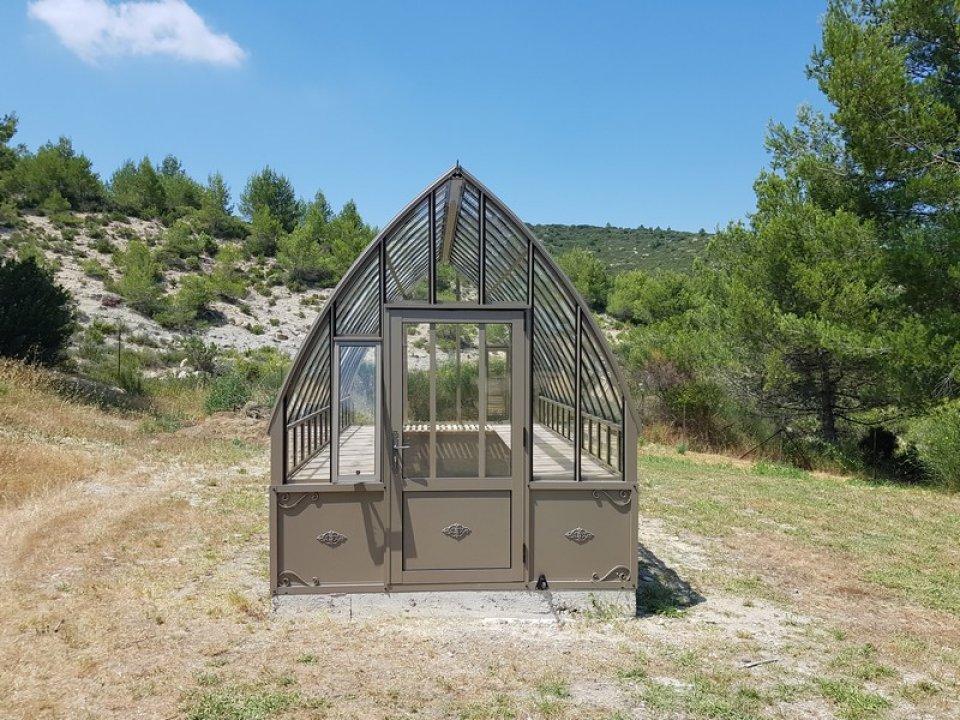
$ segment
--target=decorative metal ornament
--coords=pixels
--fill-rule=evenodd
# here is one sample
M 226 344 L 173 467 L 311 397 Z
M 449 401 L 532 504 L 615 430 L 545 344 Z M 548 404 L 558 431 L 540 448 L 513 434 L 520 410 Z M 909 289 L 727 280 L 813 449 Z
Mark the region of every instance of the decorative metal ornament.
M 595 536 L 593 533 L 581 527 L 577 527 L 564 534 L 566 538 L 578 544 L 583 544 L 592 540 Z
M 309 498 L 310 502 L 315 502 L 319 500 L 319 493 L 311 493 L 309 494 L 301 492 L 285 492 L 278 494 L 277 505 L 282 509 L 288 510 L 296 507 L 304 500 Z
M 628 581 L 630 578 L 630 570 L 625 566 L 616 566 L 601 577 L 598 572 L 593 573 L 592 578 L 595 582 L 603 582 L 613 580 L 618 580 L 622 582 Z
M 631 504 L 631 492 L 626 490 L 621 490 L 617 492 L 619 499 L 616 498 L 605 490 L 594 490 L 592 494 L 595 499 L 600 499 L 601 494 L 604 496 L 613 504 L 620 507 L 625 507 Z
M 327 530 L 316 538 L 319 542 L 332 548 L 338 547 L 347 541 L 348 538 L 344 535 L 334 530 Z
M 307 585 L 319 586 L 319 581 L 317 577 L 312 578 L 311 583 L 307 583 L 303 578 L 293 571 L 287 570 L 283 570 L 278 575 L 278 585 L 282 587 L 301 586 L 309 586 Z
M 441 532 L 446 535 L 459 541 L 460 540 L 473 532 L 470 528 L 458 523 L 454 523 L 442 529 Z

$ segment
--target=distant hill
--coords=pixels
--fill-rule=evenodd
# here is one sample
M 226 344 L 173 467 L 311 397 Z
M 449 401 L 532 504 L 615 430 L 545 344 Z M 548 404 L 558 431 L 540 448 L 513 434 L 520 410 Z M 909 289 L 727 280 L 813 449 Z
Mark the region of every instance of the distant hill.
M 530 229 L 543 241 L 550 252 L 556 257 L 575 247 L 581 247 L 593 253 L 606 263 L 609 270 L 614 273 L 635 269 L 650 271 L 666 269 L 684 272 L 691 270 L 695 258 L 702 255 L 711 236 L 703 231 L 695 233 L 668 229 L 640 227 L 634 228 L 604 227 L 585 225 L 529 224 Z

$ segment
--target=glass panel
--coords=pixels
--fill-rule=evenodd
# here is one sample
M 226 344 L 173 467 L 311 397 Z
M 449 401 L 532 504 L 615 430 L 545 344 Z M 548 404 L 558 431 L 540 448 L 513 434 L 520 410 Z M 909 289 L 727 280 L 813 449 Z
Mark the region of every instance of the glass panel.
M 339 350 L 339 378 L 338 419 L 339 437 L 337 453 L 339 479 L 375 478 L 378 441 L 377 422 L 378 414 L 377 389 L 379 376 L 377 346 L 340 345 Z
M 332 431 L 330 405 L 329 321 L 324 320 L 311 340 L 311 344 L 302 350 L 306 355 L 306 360 L 287 396 L 286 432 L 287 436 L 287 468 L 292 482 L 330 482 L 330 439 Z
M 479 192 L 471 186 L 455 185 L 452 189 L 450 209 L 459 209 L 456 217 L 446 217 L 439 223 L 436 237 L 437 281 L 437 302 L 479 302 Z
M 430 444 L 431 428 L 434 420 L 431 409 L 431 372 L 435 355 L 433 351 L 433 329 L 430 323 L 404 323 L 403 328 L 403 434 L 402 441 L 408 448 L 402 451 L 402 472 L 404 477 L 421 478 L 430 477 Z
M 550 268 L 542 260 L 535 253 L 533 302 L 534 314 L 534 375 L 533 477 L 537 478 L 574 479 L 575 465 L 574 439 L 576 430 L 576 307 Z
M 485 256 L 485 298 L 487 303 L 502 302 L 527 302 L 527 241 L 511 221 L 489 201 L 486 203 L 485 220 L 486 249 Z
M 486 324 L 486 414 L 487 422 L 485 448 L 485 474 L 489 477 L 509 477 L 511 469 L 512 431 L 512 371 L 511 326 L 506 324 Z
M 614 479 L 620 476 L 619 442 L 622 432 L 621 395 L 612 370 L 593 336 L 588 324 L 584 321 L 581 336 L 582 444 L 581 449 L 581 479 Z
M 336 304 L 336 320 L 335 329 L 338 336 L 380 336 L 380 287 L 379 254 L 374 252 L 349 280 L 349 284 Z
M 506 324 L 444 323 L 404 323 L 403 371 L 404 375 L 403 442 L 410 447 L 403 451 L 403 475 L 409 478 L 456 478 L 509 477 L 511 472 L 512 425 L 511 408 L 512 391 L 511 326 Z
M 429 197 L 415 207 L 400 226 L 385 240 L 386 248 L 386 266 L 385 271 L 387 301 L 415 300 L 429 301 Z

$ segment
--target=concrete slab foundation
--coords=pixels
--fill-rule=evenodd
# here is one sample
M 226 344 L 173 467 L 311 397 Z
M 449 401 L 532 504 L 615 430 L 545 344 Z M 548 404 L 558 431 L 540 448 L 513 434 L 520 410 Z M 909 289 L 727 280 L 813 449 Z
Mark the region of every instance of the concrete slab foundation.
M 536 620 L 558 622 L 573 619 L 579 615 L 606 618 L 636 616 L 636 594 L 633 590 L 557 591 L 521 591 L 464 591 L 295 595 L 281 595 L 273 598 L 273 611 L 283 615 L 310 612 L 322 612 L 342 619 L 366 619 L 396 616 L 419 618 L 462 618 L 492 620 Z

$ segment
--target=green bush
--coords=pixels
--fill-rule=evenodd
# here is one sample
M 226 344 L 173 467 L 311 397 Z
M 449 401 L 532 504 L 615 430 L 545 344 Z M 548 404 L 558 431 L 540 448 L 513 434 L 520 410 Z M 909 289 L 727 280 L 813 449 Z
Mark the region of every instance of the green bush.
M 41 268 L 32 258 L 22 261 L 10 260 L 0 263 L 0 335 L 0 356 L 29 360 L 52 365 L 63 359 L 65 349 L 74 328 L 72 302 L 69 293 L 55 282 L 52 272 Z
M 942 404 L 925 416 L 913 422 L 908 433 L 908 438 L 915 446 L 920 460 L 938 482 L 953 492 L 960 491 L 960 400 L 952 400 Z
M 108 278 L 109 274 L 106 267 L 96 259 L 88 259 L 81 262 L 80 265 L 85 274 L 93 278 L 103 280 Z
M 156 318 L 159 323 L 166 327 L 186 328 L 195 324 L 199 318 L 209 310 L 208 306 L 214 299 L 214 294 L 206 278 L 200 275 L 187 275 L 182 278 L 180 287 L 174 295 L 163 298 L 163 309 L 156 314 Z
M 162 308 L 161 296 L 162 296 L 160 267 L 147 245 L 140 241 L 131 241 L 126 252 L 120 254 L 117 263 L 122 275 L 112 289 L 121 295 L 131 308 L 150 317 Z
M 205 402 L 205 408 L 208 413 L 240 409 L 251 397 L 251 387 L 247 380 L 238 373 L 232 371 L 216 378 L 210 386 Z

